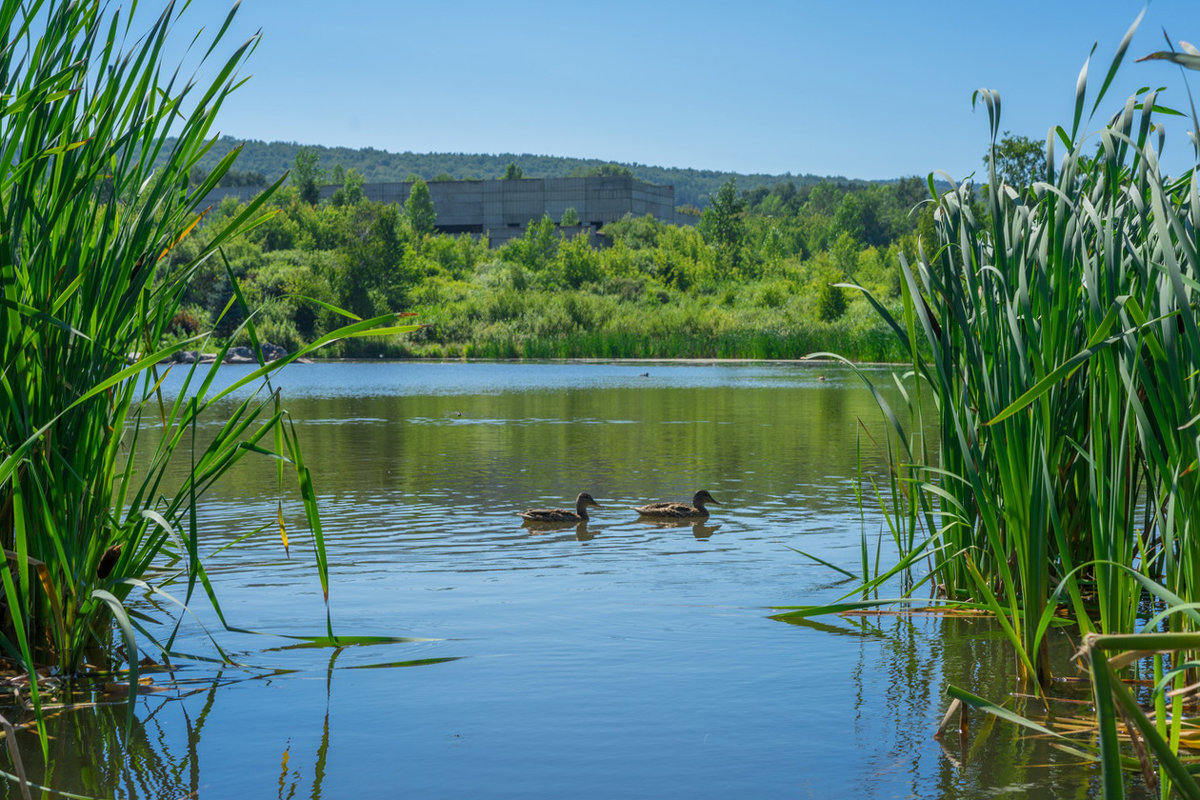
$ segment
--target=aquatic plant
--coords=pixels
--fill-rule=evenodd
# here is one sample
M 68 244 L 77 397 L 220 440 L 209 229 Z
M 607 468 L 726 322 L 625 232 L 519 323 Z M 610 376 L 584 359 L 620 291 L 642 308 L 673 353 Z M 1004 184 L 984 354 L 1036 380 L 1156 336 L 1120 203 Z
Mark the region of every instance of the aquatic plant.
M 1089 64 L 1079 73 L 1072 122 L 1048 132 L 1043 166 L 1031 186 L 1009 186 L 995 172 L 1002 103 L 996 92 L 981 89 L 973 99 L 988 112 L 992 145 L 987 184 L 980 191 L 967 182 L 939 195 L 930 181 L 937 240 L 924 242 L 915 264 L 902 259 L 904 314 L 895 316 L 865 288 L 861 290 L 908 352 L 909 411 L 919 420 L 918 391 L 931 398 L 941 431 L 936 463 L 904 444 L 912 428 L 875 391 L 900 446 L 893 451 L 892 524 L 923 522 L 925 538 L 912 549 L 930 554 L 929 575 L 940 603 L 990 610 L 1013 645 L 1019 673 L 1044 688 L 1050 677 L 1045 647 L 1047 630 L 1069 617 L 1091 645 L 1092 676 L 1101 707 L 1125 691 L 1098 653 L 1110 645 L 1156 651 L 1159 633 L 1184 635 L 1177 660 L 1187 663 L 1200 624 L 1194 614 L 1169 614 L 1142 646 L 1123 636 L 1134 632 L 1149 597 L 1167 598 L 1185 609 L 1200 601 L 1200 415 L 1200 332 L 1195 311 L 1200 282 L 1200 203 L 1194 168 L 1177 177 L 1164 176 L 1159 161 L 1166 137 L 1159 118 L 1179 113 L 1159 104 L 1159 90 L 1143 89 L 1120 106 L 1095 133 L 1090 132 L 1141 18 L 1125 34 L 1095 96 L 1089 98 Z M 1196 68 L 1200 57 L 1190 50 L 1150 55 Z M 783 618 L 853 605 L 848 594 L 843 605 L 787 610 Z M 1102 739 L 1106 769 L 1121 768 L 1111 743 Z M 1193 155 L 1200 164 L 1200 140 L 1193 140 Z
M 1181 603 L 1171 592 L 1144 578 L 1137 579 L 1148 593 L 1164 604 L 1163 610 L 1145 622 L 1140 633 L 1086 635 L 1074 659 L 1090 678 L 1095 712 L 1094 719 L 1048 717 L 1043 722 L 987 700 L 957 686 L 949 685 L 946 693 L 953 699 L 937 735 L 942 738 L 955 714 L 965 715 L 969 709 L 990 715 L 1025 728 L 1053 742 L 1055 747 L 1101 766 L 1101 787 L 1105 800 L 1124 798 L 1126 772 L 1139 772 L 1147 788 L 1159 791 L 1160 797 L 1200 798 L 1200 785 L 1194 776 L 1200 764 L 1193 752 L 1200 734 L 1200 724 L 1184 712 L 1197 687 L 1187 676 L 1199 666 L 1188 658 L 1200 647 L 1200 632 L 1161 632 L 1158 626 L 1175 616 L 1187 617 L 1192 627 L 1200 623 L 1200 615 L 1192 604 Z M 1151 675 L 1149 708 L 1121 676 L 1131 665 L 1148 662 Z
M 1072 125 L 1049 132 L 1043 178 L 1030 187 L 1009 187 L 991 171 L 980 205 L 969 182 L 935 198 L 938 243 L 912 266 L 904 263 L 906 313 L 899 320 L 866 291 L 866 296 L 909 352 L 911 385 L 931 395 L 940 425 L 940 461 L 934 465 L 906 449 L 895 468 L 910 471 L 912 492 L 936 503 L 938 526 L 927 529 L 943 553 L 932 568 L 944 600 L 980 603 L 991 609 L 1011 636 L 1027 674 L 1041 673 L 1040 644 L 1059 598 L 1070 605 L 1083 631 L 1132 631 L 1141 594 L 1131 574 L 1110 564 L 1136 565 L 1188 600 L 1200 593 L 1196 539 L 1200 497 L 1196 471 L 1195 409 L 1200 405 L 1200 338 L 1193 307 L 1200 269 L 1195 230 L 1200 208 L 1191 172 L 1172 180 L 1161 175 L 1157 157 L 1163 138 L 1153 116 L 1168 113 L 1149 89 L 1128 100 L 1095 137 L 1086 133 L 1085 122 L 1098 111 L 1137 26 L 1125 35 L 1087 116 L 1087 66 L 1080 75 Z M 1000 97 L 983 89 L 975 96 L 988 110 L 993 146 L 1000 133 Z M 902 441 L 907 429 L 885 403 L 885 411 Z
M 124 603 L 133 590 L 162 592 L 164 583 L 177 577 L 184 587 L 176 601 L 185 607 L 199 588 L 221 612 L 204 570 L 197 504 L 208 487 L 248 454 L 268 456 L 263 467 L 294 476 L 303 501 L 322 589 L 329 592 L 325 552 L 313 485 L 286 410 L 266 380 L 273 371 L 324 344 L 343 338 L 409 330 L 391 314 L 351 323 L 278 361 L 266 362 L 253 323 L 254 313 L 236 287 L 225 312 L 238 314 L 259 365 L 231 386 L 217 390 L 217 366 L 189 366 L 176 400 L 164 400 L 162 362 L 182 350 L 212 346 L 206 333 L 175 340 L 167 335 L 191 276 L 206 261 L 220 263 L 223 244 L 262 221 L 263 202 L 275 186 L 214 229 L 205 230 L 205 245 L 181 257 L 178 248 L 193 235 L 205 215 L 194 207 L 237 158 L 234 150 L 197 186 L 188 186 L 192 169 L 214 141 L 209 132 L 226 97 L 241 83 L 238 70 L 257 42 L 256 36 L 214 61 L 236 13 L 236 4 L 218 32 L 198 35 L 192 45 L 202 57 L 192 77 L 163 65 L 169 39 L 183 12 L 170 2 L 145 33 L 134 29 L 133 17 L 99 2 L 5 0 L 0 7 L 0 80 L 6 88 L 0 98 L 0 421 L 0 539 L 7 562 L 0 575 L 4 612 L 0 625 L 0 650 L 29 674 L 32 706 L 40 707 L 39 667 L 67 676 L 117 655 L 136 683 L 140 647 L 150 642 L 169 654 L 175 633 L 160 642 Z M 222 399 L 227 413 L 215 433 L 197 434 Z M 182 483 L 170 486 L 168 464 L 181 461 L 189 465 Z M 265 390 L 230 405 L 231 392 L 261 383 Z M 153 566 L 166 569 L 152 586 L 144 580 Z M 287 545 L 281 505 L 277 530 Z M 112 649 L 115 619 L 121 647 Z

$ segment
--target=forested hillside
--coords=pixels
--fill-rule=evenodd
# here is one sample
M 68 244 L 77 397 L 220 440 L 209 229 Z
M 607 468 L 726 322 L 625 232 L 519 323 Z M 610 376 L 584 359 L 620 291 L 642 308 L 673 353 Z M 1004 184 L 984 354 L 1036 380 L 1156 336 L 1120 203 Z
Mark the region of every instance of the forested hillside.
M 242 144 L 244 149 L 234 165 L 237 174 L 257 173 L 272 181 L 294 166 L 297 155 L 303 147 L 317 155 L 319 167 L 332 177 L 339 166 L 343 172 L 355 168 L 366 182 L 402 181 L 415 174 L 427 181 L 450 179 L 491 179 L 503 177 L 508 164 L 515 163 L 528 178 L 580 176 L 612 163 L 597 159 L 571 158 L 527 154 L 393 153 L 372 148 L 355 149 L 340 147 L 304 146 L 296 143 L 248 141 L 223 136 L 201 162 L 200 167 L 209 170 L 236 145 Z M 630 171 L 634 177 L 651 183 L 675 186 L 677 204 L 703 207 L 725 181 L 735 178 L 739 187 L 746 190 L 790 182 L 798 188 L 812 186 L 822 181 L 844 188 L 867 186 L 869 182 L 811 175 L 790 175 L 742 174 L 709 170 L 649 166 L 640 164 L 618 164 Z

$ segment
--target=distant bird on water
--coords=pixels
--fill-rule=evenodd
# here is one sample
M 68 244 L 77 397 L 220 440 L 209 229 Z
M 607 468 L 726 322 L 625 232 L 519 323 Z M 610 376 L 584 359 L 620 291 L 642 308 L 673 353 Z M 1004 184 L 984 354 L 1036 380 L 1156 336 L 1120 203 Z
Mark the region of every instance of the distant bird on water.
M 700 490 L 693 495 L 691 505 L 675 502 L 658 502 L 632 508 L 644 517 L 659 518 L 678 518 L 709 517 L 709 511 L 705 508 L 706 503 L 719 504 L 706 490 Z
M 557 508 L 549 509 L 531 509 L 516 513 L 525 520 L 536 522 L 583 522 L 589 519 L 587 511 L 587 506 L 601 507 L 590 494 L 585 492 L 578 495 L 576 499 L 576 510 L 573 512 L 569 510 Z

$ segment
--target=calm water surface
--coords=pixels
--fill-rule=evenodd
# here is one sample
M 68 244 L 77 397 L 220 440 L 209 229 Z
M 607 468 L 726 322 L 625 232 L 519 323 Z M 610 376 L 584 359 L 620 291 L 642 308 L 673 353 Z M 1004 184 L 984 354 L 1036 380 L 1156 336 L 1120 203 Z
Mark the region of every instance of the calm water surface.
M 69 714 L 55 721 L 51 783 L 59 788 L 125 797 L 688 797 L 913 798 L 1089 795 L 1089 773 L 1077 767 L 1042 767 L 1065 758 L 1007 728 L 943 750 L 931 737 L 942 714 L 947 680 L 999 700 L 1008 690 L 1008 657 L 984 623 L 924 618 L 825 619 L 807 628 L 769 620 L 770 606 L 831 601 L 849 589 L 836 573 L 793 552 L 794 547 L 856 571 L 864 529 L 873 546 L 882 529 L 877 515 L 860 516 L 854 492 L 858 425 L 882 428 L 874 402 L 853 373 L 832 368 L 788 365 L 351 363 L 294 365 L 277 382 L 300 427 L 322 504 L 333 581 L 329 603 L 337 632 L 423 638 L 427 641 L 328 650 L 303 648 L 280 636 L 225 632 L 201 599 L 176 648 L 205 658 L 218 655 L 201 623 L 243 668 L 180 659 L 179 691 L 143 698 L 127 750 L 117 747 L 123 706 Z M 324 606 L 296 495 L 285 491 L 284 510 L 294 537 L 289 558 L 271 528 L 279 496 L 271 463 L 255 458 L 218 486 L 204 503 L 202 519 L 209 553 L 265 524 L 269 529 L 206 560 L 229 624 L 271 634 L 319 635 L 324 631 Z M 664 527 L 641 523 L 628 506 L 659 499 L 685 499 L 705 487 L 722 503 L 705 525 Z M 512 512 L 530 506 L 567 505 L 583 490 L 603 504 L 586 526 L 531 531 Z M 871 444 L 864 439 L 864 466 L 878 469 Z

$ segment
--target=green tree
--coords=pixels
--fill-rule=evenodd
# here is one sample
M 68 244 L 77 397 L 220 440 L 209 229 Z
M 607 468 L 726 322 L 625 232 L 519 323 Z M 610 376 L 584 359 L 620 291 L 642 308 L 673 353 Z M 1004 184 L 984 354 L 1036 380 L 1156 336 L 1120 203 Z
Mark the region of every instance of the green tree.
M 503 261 L 517 265 L 534 273 L 542 273 L 556 256 L 560 240 L 555 223 L 547 214 L 539 220 L 531 220 L 523 236 L 509 241 L 500 248 L 499 253 Z
M 564 211 L 559 224 L 564 227 L 570 227 L 579 226 L 581 223 L 580 217 L 574 207 L 569 207 Z
M 338 248 L 336 269 L 329 279 L 339 305 L 363 317 L 394 311 L 403 307 L 411 278 L 402 268 L 403 244 L 398 231 L 400 221 L 397 205 L 363 202 L 338 212 L 342 246 Z
M 996 176 L 998 180 L 1016 188 L 1030 187 L 1045 171 L 1045 153 L 1043 143 L 1025 136 L 1015 136 L 1006 130 L 1001 139 L 983 158 L 984 164 L 990 166 L 994 152 Z
M 848 192 L 843 196 L 833 217 L 833 233 L 848 233 L 857 241 L 867 245 L 884 246 L 893 239 L 891 219 L 896 208 L 896 201 L 894 190 L 887 186 L 877 185 Z
M 839 274 L 839 279 L 847 279 L 855 277 L 858 267 L 860 245 L 849 232 L 842 232 L 830 248 L 829 253 Z
M 597 250 L 589 245 L 586 235 L 581 234 L 559 245 L 556 259 L 560 274 L 568 287 L 577 288 L 585 283 L 599 280 L 601 276 L 601 258 Z
M 820 215 L 832 217 L 839 205 L 844 192 L 828 180 L 823 180 L 812 187 L 804 204 L 804 209 L 812 215 Z
M 613 163 L 607 163 L 592 168 L 586 171 L 584 177 L 633 177 L 632 170 L 628 167 Z
M 253 171 L 241 171 L 230 168 L 221 178 L 217 185 L 221 187 L 266 187 L 270 183 L 264 173 Z
M 818 286 L 817 301 L 818 316 L 822 321 L 829 322 L 835 321 L 844 315 L 847 305 L 843 288 L 834 283 L 836 276 L 831 273 L 826 273 L 821 278 Z
M 331 199 L 335 206 L 354 205 L 361 202 L 365 199 L 364 187 L 364 178 L 357 168 L 351 168 L 343 173 L 343 186 L 336 191 Z
M 524 177 L 523 170 L 515 162 L 510 162 L 506 168 L 503 176 L 503 180 L 519 180 Z
M 428 186 L 425 181 L 418 178 L 412 184 L 409 195 L 404 205 L 404 215 L 409 224 L 418 235 L 427 235 L 434 232 L 436 220 L 436 214 Z
M 778 226 L 772 225 L 763 236 L 761 247 L 761 256 L 768 265 L 775 265 L 783 258 L 786 252 L 786 242 Z
M 319 168 L 319 154 L 316 149 L 309 147 L 303 147 L 296 153 L 293 169 L 290 176 L 291 181 L 298 189 L 302 200 L 313 206 L 320 200 L 319 184 L 325 178 L 324 171 Z
M 711 205 L 702 212 L 700 223 L 701 232 L 707 242 L 716 248 L 720 266 L 736 270 L 740 266 L 742 258 L 742 246 L 745 235 L 744 204 L 737 192 L 735 179 L 731 177 L 718 191 L 712 199 Z

